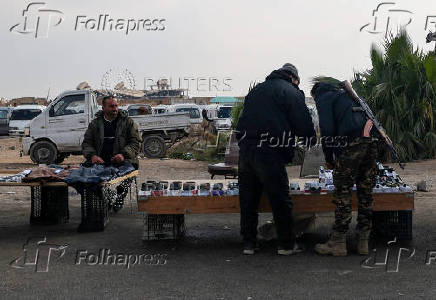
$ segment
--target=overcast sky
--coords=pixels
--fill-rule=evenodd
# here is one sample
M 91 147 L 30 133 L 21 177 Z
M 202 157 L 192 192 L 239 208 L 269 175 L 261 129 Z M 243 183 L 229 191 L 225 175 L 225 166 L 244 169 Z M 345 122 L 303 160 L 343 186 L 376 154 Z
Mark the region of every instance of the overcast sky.
M 50 99 L 62 91 L 75 88 L 79 82 L 86 81 L 94 88 L 101 88 L 103 77 L 107 78 L 105 85 L 111 84 L 122 70 L 127 69 L 135 79 L 136 88 L 144 89 L 144 78 L 157 79 L 161 77 L 172 78 L 174 87 L 187 86 L 183 78 L 191 78 L 189 95 L 198 96 L 232 95 L 237 96 L 245 95 L 251 81 L 262 80 L 273 70 L 288 62 L 295 64 L 300 72 L 301 86 L 308 96 L 310 88 L 310 77 L 321 74 L 346 79 L 352 78 L 354 70 L 363 70 L 370 67 L 369 52 L 371 43 L 381 44 L 389 17 L 390 28 L 396 31 L 398 26 L 410 23 L 406 27 L 415 44 L 427 51 L 434 48 L 434 43 L 425 45 L 425 37 L 429 30 L 435 31 L 436 15 L 436 0 L 395 1 L 382 5 L 377 13 L 377 25 L 375 30 L 373 12 L 382 1 L 353 1 L 349 0 L 325 1 L 301 1 L 279 0 L 263 1 L 153 0 L 146 1 L 136 0 L 128 1 L 102 0 L 92 1 L 42 0 L 46 5 L 34 5 L 27 15 L 27 30 L 24 29 L 23 11 L 31 1 L 13 0 L 2 0 L 0 12 L 0 44 L 1 50 L 0 97 L 45 96 L 50 88 Z M 84 23 L 89 19 L 98 19 L 100 14 L 116 19 L 132 19 L 130 26 L 140 24 L 140 30 L 134 30 L 126 34 L 126 28 L 118 27 L 119 31 L 101 30 L 86 30 Z M 144 30 L 142 19 L 159 19 L 159 30 Z M 37 39 L 33 28 L 38 16 L 40 20 Z M 212 80 L 216 87 L 208 88 L 207 79 Z M 109 69 L 113 70 L 110 76 L 103 76 Z M 76 31 L 75 26 L 78 15 L 80 22 Z M 92 27 L 92 20 L 87 25 Z

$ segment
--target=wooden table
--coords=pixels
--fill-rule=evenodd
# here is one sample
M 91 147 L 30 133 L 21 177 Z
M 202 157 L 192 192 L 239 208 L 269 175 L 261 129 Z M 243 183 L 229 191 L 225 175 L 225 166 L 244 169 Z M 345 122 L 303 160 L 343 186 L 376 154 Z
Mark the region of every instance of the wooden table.
M 138 210 L 146 212 L 150 214 L 205 214 L 228 213 L 240 213 L 239 200 L 239 196 L 167 196 L 155 197 L 151 196 L 138 198 Z M 332 202 L 333 194 L 330 193 L 326 194 L 311 194 L 307 195 L 301 194 L 292 194 L 291 197 L 294 204 L 293 208 L 294 212 L 326 212 L 335 210 L 335 206 Z M 373 211 L 387 211 L 410 210 L 414 209 L 414 193 L 373 193 Z M 271 206 L 266 196 L 262 195 L 259 207 L 259 212 L 271 212 Z M 357 198 L 355 193 L 353 193 L 353 210 L 357 210 Z
M 45 183 L 37 182 L 23 182 L 19 183 L 15 182 L 0 182 L 0 186 L 15 187 L 30 187 L 31 191 L 31 207 L 30 224 L 52 224 L 67 223 L 69 219 L 68 200 L 68 185 L 64 182 L 49 182 Z M 81 193 L 81 213 L 82 219 L 78 231 L 100 231 L 104 229 L 108 221 L 108 199 L 105 198 L 102 190 L 106 188 L 128 182 L 130 188 L 133 181 L 135 181 L 140 171 L 136 170 L 126 175 L 109 181 L 100 183 L 98 189 L 92 189 L 85 185 L 83 193 Z
M 240 213 L 239 196 L 162 196 L 158 197 L 154 196 L 143 196 L 138 198 L 138 210 L 144 212 L 152 216 L 162 216 L 162 218 L 169 218 L 163 216 L 172 216 L 188 214 L 208 214 L 231 213 Z M 414 193 L 373 193 L 374 228 L 385 233 L 381 235 L 400 234 L 402 239 L 411 239 L 412 235 L 412 212 L 414 208 Z M 332 193 L 325 194 L 290 194 L 294 205 L 293 210 L 294 214 L 303 213 L 333 212 L 336 206 L 332 203 L 333 195 Z M 262 194 L 258 212 L 271 212 L 271 207 L 267 197 Z M 358 203 L 356 193 L 353 193 L 353 210 L 356 212 Z M 144 221 L 144 225 L 151 226 Z

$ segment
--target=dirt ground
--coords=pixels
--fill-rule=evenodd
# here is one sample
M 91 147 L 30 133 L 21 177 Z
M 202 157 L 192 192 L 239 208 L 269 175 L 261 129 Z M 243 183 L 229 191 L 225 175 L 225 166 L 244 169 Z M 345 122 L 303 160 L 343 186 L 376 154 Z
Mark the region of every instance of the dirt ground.
M 70 220 L 68 224 L 52 226 L 29 226 L 30 204 L 29 189 L 0 187 L 0 298 L 74 298 L 81 299 L 85 298 L 200 299 L 304 299 L 308 298 L 363 299 L 434 298 L 435 293 L 436 262 L 431 266 L 425 266 L 426 251 L 436 250 L 436 159 L 409 163 L 404 171 L 393 165 L 405 182 L 413 186 L 420 180 L 425 180 L 432 185 L 429 192 L 416 192 L 413 222 L 413 241 L 405 244 L 406 249 L 413 247 L 417 253 L 409 260 L 402 260 L 400 272 L 391 274 L 380 269 L 366 269 L 361 267 L 362 257 L 355 254 L 355 244 L 352 230 L 348 238 L 350 255 L 344 258 L 320 257 L 312 251 L 315 243 L 325 240 L 332 220 L 332 214 L 320 216 L 314 232 L 304 236 L 303 241 L 309 249 L 305 253 L 285 258 L 276 256 L 274 243 L 263 243 L 260 252 L 253 257 L 240 255 L 239 214 L 215 215 L 190 215 L 186 217 L 187 233 L 186 238 L 177 243 L 164 241 L 143 242 L 141 238 L 143 231 L 142 214 L 130 211 L 129 203 L 118 214 L 110 216 L 110 221 L 104 232 L 80 234 L 76 231 L 81 218 L 79 197 L 73 189 L 69 190 Z M 68 250 L 63 258 L 53 262 L 48 273 L 37 273 L 30 269 L 21 270 L 9 267 L 12 260 L 23 253 L 23 245 L 28 237 L 44 236 L 51 242 L 57 244 L 68 244 Z M 208 179 L 207 162 L 142 158 L 140 162 L 140 181 L 171 179 L 177 180 Z M 81 265 L 74 264 L 80 249 L 97 252 L 103 248 L 122 253 L 163 253 L 167 255 L 167 264 L 159 267 L 135 266 L 128 270 L 120 267 Z M 29 157 L 19 157 L 19 139 L 0 139 L 0 174 L 11 174 L 33 167 Z M 289 178 L 298 178 L 299 166 L 287 167 Z M 71 156 L 62 164 L 78 164 L 84 160 L 79 156 Z M 261 223 L 271 218 L 271 214 L 261 214 Z

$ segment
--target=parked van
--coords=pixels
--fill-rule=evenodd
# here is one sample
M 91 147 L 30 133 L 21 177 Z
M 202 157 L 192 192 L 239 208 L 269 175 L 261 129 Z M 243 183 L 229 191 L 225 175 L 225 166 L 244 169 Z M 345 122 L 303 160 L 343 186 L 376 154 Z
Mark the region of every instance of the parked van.
M 43 111 L 45 110 L 46 106 L 34 105 L 20 105 L 22 106 L 15 107 L 11 115 L 9 122 L 9 136 L 23 136 L 25 132 L 25 128 L 29 126 L 31 121 L 36 117 Z
M 201 123 L 203 119 L 201 113 L 201 108 L 196 104 L 189 103 L 185 103 L 183 104 L 176 104 L 170 105 L 166 108 L 168 108 L 168 112 L 188 112 L 190 117 L 190 120 L 191 124 L 199 124 Z
M 132 105 L 128 105 L 126 109 L 128 113 L 129 116 L 134 116 L 141 115 L 150 114 L 152 113 L 152 109 L 150 105 L 148 104 L 130 104 Z
M 219 130 L 228 130 L 231 128 L 232 122 L 232 112 L 233 106 L 227 105 L 220 105 L 217 112 L 217 119 L 215 119 L 215 127 Z
M 152 107 L 152 113 L 155 114 L 163 114 L 168 112 L 168 107 L 167 105 L 163 105 L 162 104 Z
M 9 121 L 12 110 L 12 108 L 8 107 L 0 107 L 0 135 L 8 135 L 9 131 Z

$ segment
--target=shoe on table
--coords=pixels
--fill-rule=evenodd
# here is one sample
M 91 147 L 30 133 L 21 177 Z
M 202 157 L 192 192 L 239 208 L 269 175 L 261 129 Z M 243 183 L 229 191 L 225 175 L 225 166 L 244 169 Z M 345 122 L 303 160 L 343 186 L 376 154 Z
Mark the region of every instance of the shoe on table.
M 285 256 L 292 255 L 303 252 L 304 251 L 304 247 L 296 243 L 295 243 L 293 247 L 292 248 L 278 247 L 277 254 Z

